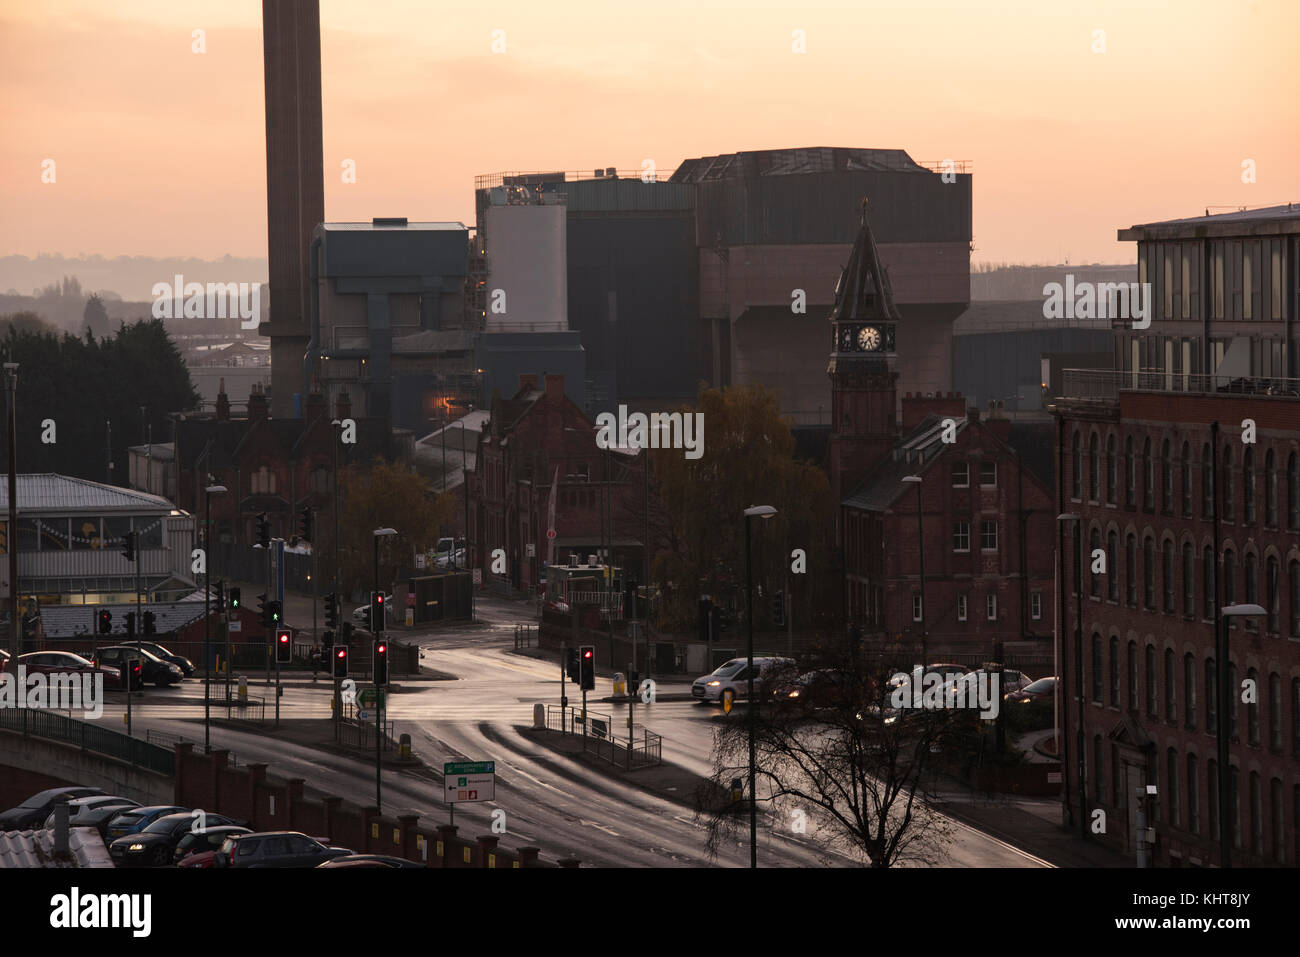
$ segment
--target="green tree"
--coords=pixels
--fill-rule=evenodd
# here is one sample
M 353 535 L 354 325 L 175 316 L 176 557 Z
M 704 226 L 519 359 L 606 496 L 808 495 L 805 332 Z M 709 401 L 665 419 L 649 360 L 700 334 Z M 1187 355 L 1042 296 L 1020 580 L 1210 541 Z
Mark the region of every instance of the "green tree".
M 377 460 L 370 467 L 351 466 L 344 469 L 340 479 L 341 501 L 340 505 L 341 573 L 343 587 L 348 590 L 373 588 L 374 574 L 374 530 L 386 527 L 395 529 L 398 535 L 381 538 L 379 554 L 380 587 L 387 592 L 400 568 L 410 568 L 416 553 L 423 552 L 436 545 L 441 524 L 450 516 L 453 499 L 451 494 L 440 494 L 430 489 L 427 480 L 403 464 Z
M 93 335 L 101 338 L 108 335 L 110 331 L 110 320 L 106 308 L 98 295 L 92 294 L 86 302 L 83 314 L 83 328 L 88 335 Z

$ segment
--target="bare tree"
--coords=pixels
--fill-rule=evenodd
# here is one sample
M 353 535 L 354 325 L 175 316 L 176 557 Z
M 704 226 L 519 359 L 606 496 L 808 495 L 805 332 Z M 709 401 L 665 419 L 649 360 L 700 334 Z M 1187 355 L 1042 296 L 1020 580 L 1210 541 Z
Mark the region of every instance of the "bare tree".
M 756 786 L 763 815 L 771 827 L 790 827 L 828 852 L 843 854 L 874 867 L 942 863 L 951 831 L 950 821 L 932 808 L 932 757 L 960 724 L 951 711 L 894 709 L 891 705 L 893 667 L 887 666 L 885 657 L 867 659 L 848 648 L 833 658 L 823 658 L 821 667 L 800 677 L 794 668 L 755 685 L 755 697 L 761 701 L 755 716 Z M 749 717 L 747 704 L 724 719 L 715 735 L 713 788 L 734 793 L 734 781 L 747 790 Z M 696 814 L 708 830 L 707 849 L 712 858 L 724 841 L 748 835 L 748 801 L 721 801 L 701 800 Z

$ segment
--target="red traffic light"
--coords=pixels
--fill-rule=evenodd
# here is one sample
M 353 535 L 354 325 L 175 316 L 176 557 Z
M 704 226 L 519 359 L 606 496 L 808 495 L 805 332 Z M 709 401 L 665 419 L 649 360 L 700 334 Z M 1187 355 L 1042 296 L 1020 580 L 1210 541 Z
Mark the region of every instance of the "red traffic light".
M 290 633 L 287 631 L 280 631 L 277 635 L 277 639 L 280 644 L 287 644 L 290 640 Z
M 378 654 L 385 654 L 387 650 L 385 643 L 378 644 L 376 649 Z
M 336 658 L 341 659 L 346 658 L 347 654 L 347 650 L 343 647 L 340 647 L 335 650 L 335 654 Z
M 583 655 L 584 658 L 589 659 L 593 657 L 593 652 L 590 650 L 584 650 Z

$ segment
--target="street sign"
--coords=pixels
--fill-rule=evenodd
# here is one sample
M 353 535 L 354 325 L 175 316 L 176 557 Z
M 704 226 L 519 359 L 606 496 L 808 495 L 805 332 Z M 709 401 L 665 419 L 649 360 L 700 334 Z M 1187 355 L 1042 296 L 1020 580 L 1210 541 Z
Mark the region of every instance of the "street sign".
M 377 704 L 381 707 L 386 706 L 386 693 L 372 688 L 360 690 L 357 696 L 360 705 L 364 707 L 371 707 Z
M 526 558 L 536 558 L 536 551 L 535 544 L 530 542 L 526 544 Z
M 237 619 L 233 619 L 228 622 L 228 631 L 233 632 L 241 632 L 242 628 L 242 622 Z
M 550 528 L 547 532 L 547 536 L 548 540 L 554 541 L 557 536 L 556 530 L 554 528 Z
M 359 710 L 357 713 L 359 720 L 368 720 L 371 716 L 370 712 L 363 710 Z
M 481 802 L 494 800 L 495 782 L 495 762 L 444 762 L 444 776 L 445 798 L 448 803 Z
M 417 553 L 415 556 L 415 568 L 421 570 L 426 568 L 426 555 L 422 553 Z

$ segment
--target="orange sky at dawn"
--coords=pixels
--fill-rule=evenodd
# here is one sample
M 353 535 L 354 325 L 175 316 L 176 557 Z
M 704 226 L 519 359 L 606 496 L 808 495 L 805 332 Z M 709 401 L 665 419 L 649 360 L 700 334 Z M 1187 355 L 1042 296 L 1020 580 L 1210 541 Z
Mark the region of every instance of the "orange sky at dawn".
M 815 146 L 902 148 L 918 161 L 965 160 L 974 162 L 974 262 L 1132 262 L 1134 245 L 1115 241 L 1117 227 L 1202 213 L 1206 207 L 1300 202 L 1299 1 L 1277 0 L 866 0 L 800 3 L 741 0 L 445 3 L 426 0 L 321 0 L 326 217 L 334 222 L 388 216 L 473 223 L 473 176 L 502 170 L 638 169 L 647 157 L 667 176 L 683 158 L 749 149 Z M 266 223 L 261 5 L 257 0 L 0 0 L 0 255 L 266 256 Z M 345 159 L 356 161 L 357 183 L 341 182 Z M 205 30 L 206 53 L 191 52 L 193 30 Z M 792 53 L 794 30 L 806 31 L 806 54 Z M 1257 183 L 1241 182 L 1245 159 L 1255 160 Z M 41 183 L 45 159 L 55 160 L 56 182 Z M 491 52 L 494 29 L 505 30 L 505 52 Z M 1093 53 L 1094 30 L 1105 30 L 1105 52 Z

